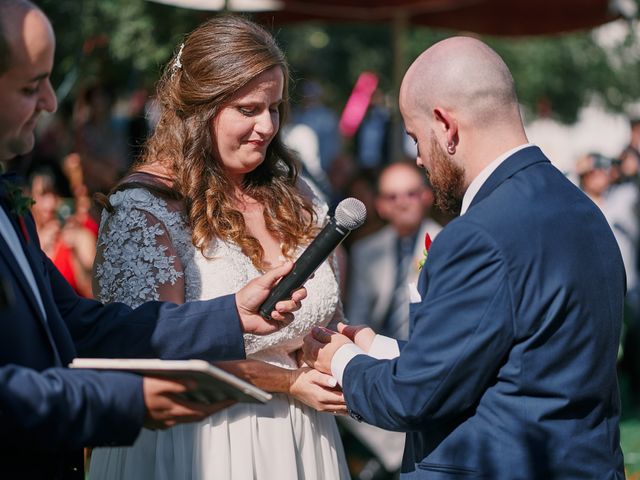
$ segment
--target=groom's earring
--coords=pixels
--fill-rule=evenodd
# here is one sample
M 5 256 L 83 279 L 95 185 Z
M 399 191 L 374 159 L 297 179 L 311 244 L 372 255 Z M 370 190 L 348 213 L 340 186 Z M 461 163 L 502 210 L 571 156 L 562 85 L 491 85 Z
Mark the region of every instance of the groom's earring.
M 447 152 L 451 155 L 455 154 L 455 146 L 453 142 L 447 144 Z

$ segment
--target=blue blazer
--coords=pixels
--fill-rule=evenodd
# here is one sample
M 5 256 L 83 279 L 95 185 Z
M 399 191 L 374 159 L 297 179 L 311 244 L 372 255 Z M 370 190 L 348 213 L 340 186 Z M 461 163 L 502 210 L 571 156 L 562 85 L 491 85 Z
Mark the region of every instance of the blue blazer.
M 46 319 L 42 315 L 32 291 L 8 246 L 0 234 L 0 278 L 11 292 L 13 298 L 9 305 L 0 308 L 0 478 L 83 478 L 81 447 L 99 445 L 131 445 L 142 427 L 145 411 L 140 377 L 128 374 L 70 370 L 65 368 L 74 357 L 126 357 L 199 358 L 211 361 L 245 358 L 242 333 L 233 295 L 205 302 L 191 302 L 180 306 L 161 302 L 150 302 L 134 310 L 123 304 L 106 305 L 77 296 L 40 248 L 33 220 L 29 215 L 25 220 L 29 241 L 24 238 L 16 221 L 12 218 L 33 273 L 44 304 Z
M 435 239 L 417 285 L 422 301 L 411 305 L 412 334 L 397 359 L 380 361 L 364 355 L 358 355 L 347 364 L 343 379 L 346 401 L 353 415 L 382 428 L 408 432 L 402 469 L 404 479 L 624 479 L 622 454 L 619 444 L 619 397 L 616 372 L 616 362 L 625 290 L 625 274 L 621 256 L 613 235 L 599 209 L 549 162 L 537 147 L 528 147 L 511 156 L 496 169 L 479 191 L 466 214 L 452 221 Z

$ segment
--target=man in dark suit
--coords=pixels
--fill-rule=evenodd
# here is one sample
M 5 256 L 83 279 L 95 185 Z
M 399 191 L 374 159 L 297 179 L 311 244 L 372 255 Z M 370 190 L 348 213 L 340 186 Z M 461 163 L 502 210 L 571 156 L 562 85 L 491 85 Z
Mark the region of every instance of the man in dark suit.
M 190 389 L 190 384 L 124 374 L 71 370 L 65 368 L 75 356 L 123 357 L 201 358 L 212 361 L 245 358 L 242 332 L 262 334 L 272 332 L 288 321 L 306 293 L 303 289 L 295 293 L 292 300 L 279 303 L 271 321 L 265 321 L 256 312 L 278 278 L 288 272 L 290 264 L 274 270 L 250 283 L 236 294 L 205 302 L 192 302 L 181 306 L 153 301 L 134 310 L 122 304 L 105 305 L 78 297 L 39 247 L 33 218 L 22 210 L 13 186 L 5 177 L 0 182 L 0 282 L 2 294 L 0 304 L 0 478 L 53 479 L 82 478 L 82 446 L 132 444 L 142 427 L 165 428 L 182 422 L 197 421 L 222 408 L 225 404 L 207 405 L 181 400 L 174 394 Z M 49 80 L 54 54 L 54 35 L 48 19 L 36 6 L 24 0 L 0 0 L 0 162 L 32 150 L 36 122 L 41 112 L 55 111 L 56 101 Z
M 423 53 L 408 70 L 400 90 L 400 105 L 407 132 L 418 145 L 417 163 L 428 171 L 438 203 L 462 214 L 442 230 L 432 245 L 411 304 L 411 335 L 405 344 L 375 335 L 370 329 L 340 326 L 340 334 L 319 328 L 305 339 L 305 359 L 321 371 L 332 372 L 342 387 L 352 416 L 383 428 L 408 432 L 402 468 L 403 478 L 456 479 L 464 478 L 531 479 L 624 478 L 623 458 L 619 443 L 619 396 L 615 369 L 625 288 L 625 275 L 621 256 L 612 233 L 599 209 L 552 165 L 539 148 L 527 143 L 511 74 L 501 58 L 481 41 L 457 36 L 438 43 Z

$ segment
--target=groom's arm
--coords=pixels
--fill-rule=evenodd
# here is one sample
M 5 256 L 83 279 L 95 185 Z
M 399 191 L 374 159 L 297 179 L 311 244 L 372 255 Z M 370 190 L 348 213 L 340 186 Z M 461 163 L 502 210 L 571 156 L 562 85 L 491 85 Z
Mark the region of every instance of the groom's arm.
M 342 381 L 342 386 L 347 404 L 354 417 L 389 430 L 407 431 L 421 429 L 426 423 L 454 418 L 475 403 L 494 376 L 513 339 L 513 329 L 510 292 L 503 260 L 484 231 L 451 225 L 433 245 L 427 266 L 430 279 L 428 292 L 422 302 L 415 309 L 415 326 L 411 338 L 397 358 L 389 360 L 377 360 L 365 355 L 355 355 L 346 366 Z
M 366 355 L 378 359 L 390 359 L 398 357 L 401 349 L 406 343 L 405 341 L 400 341 L 383 335 L 377 334 L 367 352 L 355 344 L 348 344 L 341 347 L 337 350 L 331 361 L 331 373 L 341 386 L 344 372 L 348 363 L 357 355 Z

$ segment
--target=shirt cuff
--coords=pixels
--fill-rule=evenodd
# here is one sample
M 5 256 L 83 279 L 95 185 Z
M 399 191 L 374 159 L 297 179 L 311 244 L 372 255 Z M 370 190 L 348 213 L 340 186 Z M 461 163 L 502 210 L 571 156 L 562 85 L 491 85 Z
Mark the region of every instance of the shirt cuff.
M 392 359 L 398 357 L 400 352 L 397 340 L 383 335 L 377 334 L 374 338 L 368 353 L 371 356 L 377 359 Z
M 349 361 L 357 355 L 362 354 L 366 354 L 363 350 L 353 343 L 345 344 L 336 351 L 331 361 L 331 369 L 332 375 L 342 387 L 343 373 Z

